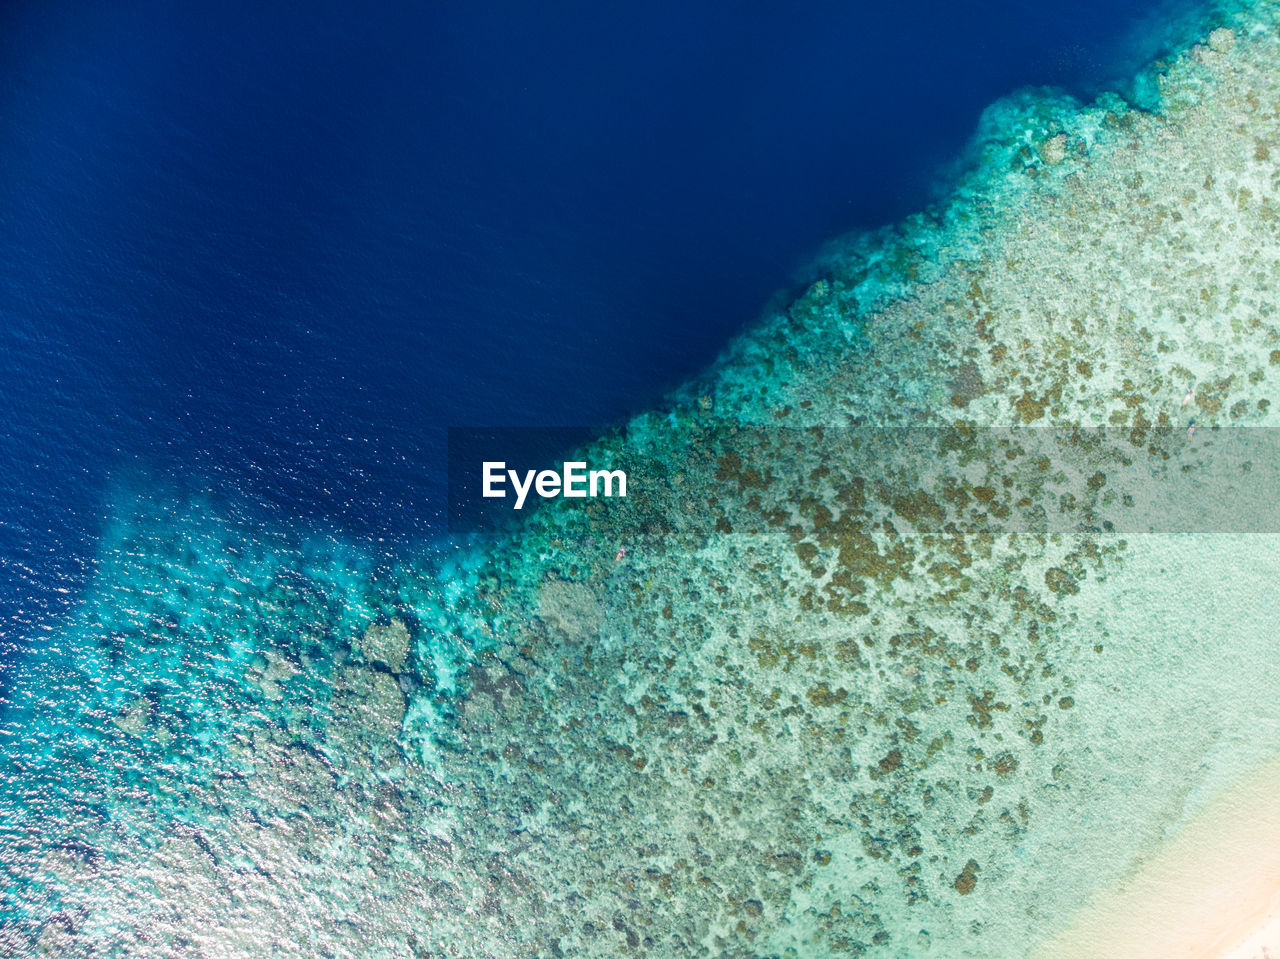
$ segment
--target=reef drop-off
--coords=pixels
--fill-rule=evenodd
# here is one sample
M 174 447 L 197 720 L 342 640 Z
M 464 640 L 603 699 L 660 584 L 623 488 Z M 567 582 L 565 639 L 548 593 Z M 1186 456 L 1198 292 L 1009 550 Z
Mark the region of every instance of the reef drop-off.
M 4 720 L 5 949 L 66 955 L 1024 956 L 1235 778 L 1280 751 L 1280 671 L 1268 649 L 1280 623 L 1274 534 L 1224 529 L 1214 499 L 1237 474 L 1266 490 L 1270 479 L 1218 453 L 1226 430 L 1269 436 L 1280 335 L 1274 304 L 1280 277 L 1280 38 L 1273 6 L 1239 12 L 1147 74 L 1160 106 L 1148 112 L 1109 96 L 1087 106 L 1052 97 L 1018 97 L 991 111 L 973 169 L 944 207 L 881 233 L 836 244 L 819 260 L 821 278 L 734 343 L 707 376 L 593 445 L 586 460 L 638 465 L 626 503 L 533 515 L 516 533 L 424 561 L 374 561 L 330 543 L 254 537 L 196 504 L 152 522 L 149 505 L 121 511 L 81 618 L 21 673 Z M 1170 503 L 1178 522 L 1155 530 L 1100 520 L 1171 475 L 1198 482 L 1204 499 Z M 1051 457 L 1018 431 L 1050 428 L 1060 440 Z

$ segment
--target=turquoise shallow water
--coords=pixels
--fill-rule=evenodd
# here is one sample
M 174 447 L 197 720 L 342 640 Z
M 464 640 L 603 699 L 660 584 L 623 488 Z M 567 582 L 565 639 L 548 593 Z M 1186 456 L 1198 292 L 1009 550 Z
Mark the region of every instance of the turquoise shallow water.
M 5 908 L 0 945 L 16 954 L 155 956 L 1028 956 L 1100 888 L 1122 876 L 1239 774 L 1280 752 L 1273 531 L 1222 530 L 1222 502 L 1239 514 L 1275 486 L 1273 462 L 1228 437 L 1271 434 L 1280 334 L 1272 310 L 1277 245 L 1275 11 L 1263 4 L 1144 75 L 1162 109 L 1026 95 L 992 108 L 974 154 L 982 159 L 947 206 L 880 233 L 833 244 L 805 293 L 763 316 L 708 373 L 584 452 L 637 468 L 634 496 L 574 512 L 541 510 L 509 535 L 451 542 L 417 554 L 265 525 L 232 499 L 136 487 L 114 493 L 93 578 L 70 623 L 50 633 L 19 666 L 3 718 L 4 776 L 0 789 Z M 1125 502 L 1152 490 L 1178 504 L 1180 524 L 1140 528 L 1161 515 Z M 1048 450 L 1020 432 L 1053 425 L 1064 442 Z M 1073 426 L 1107 427 L 1104 446 Z
M 400 674 L 389 682 L 384 748 L 399 739 L 407 694 L 415 697 L 418 714 L 438 708 L 446 715 L 458 692 L 458 673 L 491 641 L 477 627 L 480 618 L 464 611 L 471 584 L 464 563 L 440 549 L 409 563 L 325 536 L 307 538 L 266 528 L 238 513 L 229 501 L 124 491 L 116 495 L 91 587 L 78 604 L 74 620 L 33 650 L 18 664 L 4 713 L 6 863 L 12 883 L 5 892 L 11 915 L 31 919 L 27 898 L 47 880 L 19 850 L 41 840 L 50 822 L 65 823 L 72 843 L 113 827 L 121 803 L 141 803 L 152 826 L 181 821 L 199 825 L 204 812 L 191 796 L 209 776 L 238 775 L 227 746 L 276 723 L 306 730 L 320 760 L 340 771 L 350 759 L 336 737 L 325 739 L 341 659 L 334 654 L 376 622 L 408 621 L 416 638 L 413 670 L 404 670 L 408 637 L 395 657 Z M 289 682 L 289 702 L 282 704 L 279 682 Z

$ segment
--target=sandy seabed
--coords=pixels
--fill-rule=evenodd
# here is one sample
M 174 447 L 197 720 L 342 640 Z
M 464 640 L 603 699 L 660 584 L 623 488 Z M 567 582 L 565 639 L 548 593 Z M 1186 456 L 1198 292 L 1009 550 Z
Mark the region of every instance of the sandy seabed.
M 1268 953 L 1280 956 L 1280 761 L 1273 760 L 1224 792 L 1150 855 L 1135 863 L 1131 872 L 1079 913 L 1068 928 L 1034 952 L 1035 959 L 1084 959 L 1090 957 L 1124 956 L 1133 959 L 1265 959 Z

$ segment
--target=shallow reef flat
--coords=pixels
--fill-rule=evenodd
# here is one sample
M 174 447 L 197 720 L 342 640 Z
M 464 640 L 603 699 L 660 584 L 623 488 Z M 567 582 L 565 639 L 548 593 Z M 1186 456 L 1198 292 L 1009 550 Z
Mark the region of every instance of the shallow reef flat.
M 11 923 L 0 928 L 7 949 L 65 955 L 1026 957 L 1069 928 L 1236 783 L 1280 754 L 1280 665 L 1271 649 L 1280 628 L 1278 522 L 1266 512 L 1276 485 L 1274 386 L 1280 369 L 1280 7 L 1260 4 L 1220 12 L 1211 32 L 1148 72 L 1161 106 L 1149 113 L 1110 95 L 1086 106 L 1046 94 L 1018 96 L 989 110 L 976 147 L 977 163 L 945 206 L 891 229 L 831 245 L 810 288 L 739 338 L 705 377 L 583 452 L 634 471 L 628 500 L 536 512 L 516 533 L 427 561 L 372 562 L 331 547 L 269 541 L 233 522 L 209 531 L 208 509 L 119 522 L 81 622 L 56 639 L 20 682 L 7 715 L 3 845 Z

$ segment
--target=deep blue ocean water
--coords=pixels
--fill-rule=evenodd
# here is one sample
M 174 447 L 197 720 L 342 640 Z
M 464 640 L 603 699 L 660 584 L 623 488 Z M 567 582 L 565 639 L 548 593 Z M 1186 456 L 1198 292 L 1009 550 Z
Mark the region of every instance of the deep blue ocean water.
M 1177 6 L 1150 0 L 1088 0 L 1068 5 L 989 3 L 734 5 L 699 1 L 648 4 L 8 3 L 0 15 L 0 642 L 15 643 L 53 622 L 84 586 L 111 503 L 125 491 L 155 485 L 219 496 L 270 523 L 326 528 L 347 539 L 398 544 L 441 528 L 445 426 L 602 424 L 619 419 L 699 370 L 832 235 L 890 221 L 924 205 L 986 104 L 1025 84 L 1056 84 L 1089 96 L 1157 52 Z

